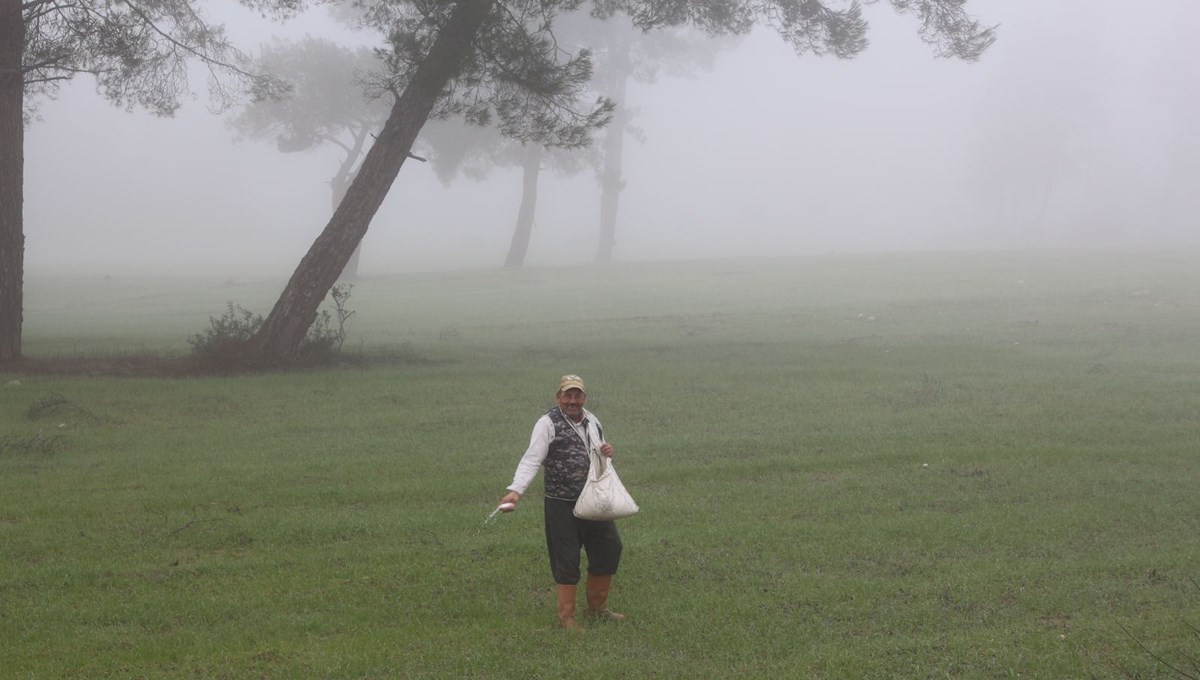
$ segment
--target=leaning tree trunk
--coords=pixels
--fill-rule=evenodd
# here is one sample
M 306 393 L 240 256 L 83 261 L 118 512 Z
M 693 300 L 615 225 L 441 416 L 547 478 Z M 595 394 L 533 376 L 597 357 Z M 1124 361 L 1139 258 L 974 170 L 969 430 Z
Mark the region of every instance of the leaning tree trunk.
M 301 261 L 271 312 L 253 340 L 253 348 L 266 358 L 285 359 L 296 355 L 309 328 L 315 320 L 320 304 L 341 273 L 365 234 L 373 217 L 382 203 L 406 158 L 421 128 L 427 120 L 437 99 L 447 84 L 458 72 L 485 20 L 494 7 L 494 0 L 459 0 L 404 91 L 397 99 L 388 118 L 332 218 Z
M 24 41 L 24 27 L 21 0 L 0 0 L 0 139 L 3 143 L 0 147 L 0 363 L 21 358 L 21 340 L 23 317 L 23 267 L 24 245 L 23 222 L 23 90 L 22 53 Z
M 529 143 L 523 165 L 523 191 L 516 224 L 504 267 L 521 267 L 525 260 L 530 242 L 537 199 L 538 185 L 543 149 L 540 144 Z
M 336 211 L 345 197 L 355 175 L 353 168 L 361 155 L 363 147 L 371 129 L 370 125 L 361 121 L 353 131 L 353 143 L 346 153 L 337 173 L 331 181 L 331 194 L 332 211 Z M 362 248 L 360 242 L 340 276 L 340 280 L 355 280 L 358 276 L 359 266 Z
M 353 252 L 349 260 L 338 278 L 344 281 L 355 281 L 358 277 L 362 246 L 360 242 Z
M 354 281 L 358 276 L 359 265 L 362 247 L 360 242 L 353 252 L 352 256 L 342 271 L 339 276 L 339 280 Z M 336 178 L 331 182 L 332 190 L 332 206 L 335 213 L 347 192 L 350 183 L 351 179 L 340 179 Z
M 611 263 L 616 242 L 615 233 L 620 194 L 625 185 L 622 175 L 622 157 L 625 129 L 628 122 L 628 115 L 625 103 L 627 81 L 632 71 L 630 55 L 631 43 L 618 31 L 613 31 L 613 38 L 610 48 L 609 75 L 610 79 L 608 96 L 617 104 L 613 117 L 605 132 L 604 151 L 604 166 L 601 177 L 600 233 L 596 263 Z

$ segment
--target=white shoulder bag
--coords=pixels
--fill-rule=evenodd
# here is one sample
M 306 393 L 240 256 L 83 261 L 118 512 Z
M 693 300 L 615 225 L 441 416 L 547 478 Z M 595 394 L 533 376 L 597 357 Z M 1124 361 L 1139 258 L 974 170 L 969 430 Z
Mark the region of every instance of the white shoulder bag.
M 625 488 L 616 473 L 611 461 L 600 453 L 597 447 L 589 446 L 590 465 L 587 480 L 574 508 L 574 515 L 581 519 L 600 521 L 614 520 L 633 516 L 639 512 L 639 508 Z

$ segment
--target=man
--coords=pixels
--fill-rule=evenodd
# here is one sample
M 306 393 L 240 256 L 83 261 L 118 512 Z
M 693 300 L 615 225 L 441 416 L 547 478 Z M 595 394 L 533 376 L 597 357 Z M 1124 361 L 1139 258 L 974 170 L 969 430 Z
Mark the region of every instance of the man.
M 607 604 L 612 578 L 618 567 L 622 551 L 622 543 L 614 521 L 585 521 L 573 515 L 574 506 L 586 481 L 590 463 L 589 450 L 595 446 L 603 456 L 613 457 L 613 446 L 605 441 L 600 421 L 584 408 L 587 396 L 583 381 L 578 375 L 566 375 L 561 378 L 556 397 L 557 405 L 535 423 L 529 446 L 519 463 L 512 483 L 500 503 L 518 503 L 540 468 L 544 468 L 544 515 L 546 542 L 552 574 L 556 582 L 557 610 L 560 623 L 566 629 L 576 630 L 580 628 L 575 619 L 576 591 L 580 576 L 580 550 L 587 550 L 588 572 L 585 588 L 586 606 L 585 615 L 591 618 L 615 621 L 624 619 L 623 615 L 609 610 Z

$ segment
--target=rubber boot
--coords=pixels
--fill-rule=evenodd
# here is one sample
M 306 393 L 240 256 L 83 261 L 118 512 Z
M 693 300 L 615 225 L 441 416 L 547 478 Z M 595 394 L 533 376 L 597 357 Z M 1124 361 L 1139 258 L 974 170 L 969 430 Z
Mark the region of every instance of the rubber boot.
M 575 620 L 575 611 L 577 586 L 558 584 L 556 589 L 557 605 L 557 610 L 560 623 L 563 628 L 569 630 L 582 630 Z
M 590 618 L 613 621 L 621 621 L 625 619 L 624 615 L 610 610 L 607 606 L 608 595 L 611 588 L 612 575 L 597 575 L 588 573 L 585 589 L 587 604 L 585 615 Z

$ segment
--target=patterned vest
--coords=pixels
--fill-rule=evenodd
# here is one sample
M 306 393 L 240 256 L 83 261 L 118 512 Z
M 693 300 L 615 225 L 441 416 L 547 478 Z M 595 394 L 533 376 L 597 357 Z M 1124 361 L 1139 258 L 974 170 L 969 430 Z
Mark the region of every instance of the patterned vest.
M 554 436 L 549 444 L 547 456 L 543 463 L 545 492 L 545 496 L 565 500 L 576 500 L 581 492 L 585 483 L 590 464 L 588 446 L 558 407 L 547 412 L 554 426 Z M 580 425 L 585 432 L 589 421 L 586 415 Z M 600 431 L 601 439 L 604 434 Z

